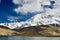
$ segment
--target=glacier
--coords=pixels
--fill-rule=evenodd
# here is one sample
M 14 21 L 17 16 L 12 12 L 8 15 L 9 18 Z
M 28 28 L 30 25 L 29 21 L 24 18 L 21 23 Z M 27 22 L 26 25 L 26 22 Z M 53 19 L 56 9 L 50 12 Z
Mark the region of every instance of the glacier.
M 2 25 L 11 29 L 17 29 L 21 28 L 34 26 L 43 25 L 56 24 L 60 25 L 60 10 L 59 12 L 60 8 L 60 4 L 59 6 L 60 1 L 58 0 L 54 1 L 56 0 L 50 0 L 52 1 L 47 1 L 49 2 L 45 1 L 41 3 L 41 8 L 42 6 L 44 10 L 40 12 L 36 12 L 36 15 L 25 21 L 18 22 L 8 23 L 0 23 L 0 25 Z

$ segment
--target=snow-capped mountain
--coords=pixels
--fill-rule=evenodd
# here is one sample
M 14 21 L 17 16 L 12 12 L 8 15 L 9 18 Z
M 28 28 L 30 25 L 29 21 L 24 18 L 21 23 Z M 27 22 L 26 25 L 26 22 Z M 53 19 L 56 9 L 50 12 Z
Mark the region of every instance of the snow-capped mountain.
M 43 11 L 45 12 L 36 12 L 36 15 L 25 21 L 19 22 L 7 23 L 0 23 L 0 25 L 6 26 L 7 27 L 11 29 L 17 29 L 27 27 L 40 25 L 44 25 L 55 24 L 59 24 L 60 26 L 60 13 L 59 15 L 60 11 L 59 12 L 60 8 L 60 5 L 55 4 L 54 5 L 55 1 L 50 1 L 52 2 L 43 2 L 41 5 L 41 6 L 44 10 Z M 46 4 L 45 5 L 45 3 L 46 3 Z M 57 6 L 56 7 L 56 5 L 57 5 Z
M 0 25 L 3 25 L 11 29 L 17 29 L 25 27 L 35 26 L 39 25 L 43 25 L 56 24 L 60 24 L 60 18 L 53 17 L 48 15 L 38 14 L 33 17 L 24 22 L 20 22 L 8 23 L 1 23 Z

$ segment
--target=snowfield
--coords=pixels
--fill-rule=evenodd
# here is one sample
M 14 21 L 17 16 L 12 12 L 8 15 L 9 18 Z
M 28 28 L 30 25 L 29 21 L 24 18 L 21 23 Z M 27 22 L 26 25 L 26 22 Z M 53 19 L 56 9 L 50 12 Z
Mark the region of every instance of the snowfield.
M 3 25 L 11 29 L 19 29 L 19 28 L 30 27 L 30 26 L 37 26 L 37 25 L 49 25 L 49 24 L 59 24 L 60 25 L 60 0 L 48 0 L 48 1 L 47 0 L 43 0 L 43 2 L 40 2 L 41 5 L 38 5 L 39 7 L 38 8 L 36 8 L 37 6 L 35 5 L 36 10 L 32 7 L 33 9 L 32 10 L 28 8 L 31 7 L 32 5 L 31 5 L 28 7 L 27 11 L 26 12 L 28 11 L 35 12 L 35 11 L 38 11 L 36 12 L 36 15 L 30 18 L 31 18 L 23 22 L 23 21 L 22 22 L 14 22 L 14 23 L 0 23 L 0 25 Z M 37 13 L 40 10 L 39 7 L 43 8 L 44 10 L 43 10 L 44 12 L 40 11 L 40 12 L 42 12 L 42 13 Z M 29 5 L 27 4 L 27 5 Z M 26 5 L 25 5 L 27 7 Z M 37 10 L 37 9 L 39 9 Z M 35 10 L 33 11 L 33 10 Z M 26 0 L 27 1 L 27 0 Z M 35 1 L 36 2 L 36 1 Z M 55 2 L 55 3 L 54 3 Z M 38 4 L 39 4 L 39 3 Z M 28 9 L 29 9 L 29 10 Z M 42 9 L 41 9 L 42 10 Z M 25 12 L 25 11 L 24 12 Z
M 0 25 L 3 25 L 11 29 L 17 29 L 27 27 L 40 25 L 44 25 L 55 24 L 59 24 L 60 26 L 60 18 L 53 17 L 49 17 L 49 19 L 47 15 L 46 19 L 44 15 L 44 18 L 42 14 L 38 14 L 36 15 L 30 19 L 28 19 L 28 20 L 24 22 L 20 22 L 8 23 L 0 23 Z

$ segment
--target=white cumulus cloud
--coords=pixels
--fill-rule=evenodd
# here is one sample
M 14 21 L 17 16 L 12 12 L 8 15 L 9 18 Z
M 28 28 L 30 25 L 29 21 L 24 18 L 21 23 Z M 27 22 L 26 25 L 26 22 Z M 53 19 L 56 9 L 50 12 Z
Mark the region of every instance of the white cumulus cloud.
M 18 6 L 18 8 L 15 8 L 14 11 L 16 11 L 17 13 L 21 13 L 20 12 L 25 14 L 29 12 L 32 13 L 36 12 L 40 12 L 44 11 L 43 8 L 42 6 L 41 8 L 41 4 L 42 0 L 13 0 L 13 4 L 14 3 L 18 5 L 22 5 L 23 6 Z
M 60 13 L 58 10 L 60 10 L 60 9 L 59 5 L 60 7 L 60 1 L 58 0 L 13 0 L 13 3 L 17 5 L 21 5 L 23 6 L 19 6 L 13 10 L 16 11 L 14 12 L 26 14 L 29 13 L 42 12 L 44 11 L 43 6 L 42 8 L 41 4 L 46 5 L 51 5 L 50 1 L 55 1 L 55 6 L 54 7 L 56 8 L 52 9 L 50 9 L 46 10 L 45 8 L 47 14 L 52 15 L 57 15 L 55 14 Z M 57 6 L 56 7 L 56 5 L 57 5 Z M 59 7 L 59 8 L 58 8 L 58 7 Z

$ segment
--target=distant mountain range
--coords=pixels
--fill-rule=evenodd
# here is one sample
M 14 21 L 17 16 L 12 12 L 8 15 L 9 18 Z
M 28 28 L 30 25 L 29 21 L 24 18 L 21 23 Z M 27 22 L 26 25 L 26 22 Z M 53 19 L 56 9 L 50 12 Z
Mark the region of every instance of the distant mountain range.
M 35 15 L 27 20 L 25 21 L 17 22 L 19 21 L 8 23 L 0 23 L 0 25 L 6 26 L 7 27 L 11 29 L 17 29 L 27 27 L 33 26 L 44 25 L 55 24 L 56 26 L 56 24 L 60 25 L 60 10 L 59 12 L 60 8 L 60 5 L 54 3 L 56 2 L 52 0 L 52 1 L 46 3 L 45 1 L 46 4 L 44 4 L 44 3 L 39 6 L 43 7 L 44 11 L 43 9 L 44 12 L 43 13 L 41 12 L 36 12 L 36 15 Z M 15 17 L 10 17 L 14 20 L 13 21 L 15 20 L 19 18 L 18 17 L 15 19 L 13 18 Z M 27 15 L 27 18 L 28 18 L 29 15 Z M 25 18 L 26 20 L 26 17 L 24 17 Z M 49 3 L 49 4 L 48 5 L 48 3 Z M 56 7 L 56 5 L 57 5 L 57 6 Z M 22 18 L 23 20 L 23 17 Z
M 0 25 L 3 25 L 11 29 L 17 29 L 27 27 L 33 26 L 44 25 L 55 24 L 56 26 L 56 24 L 60 25 L 60 18 L 52 17 L 54 16 L 48 15 L 39 14 L 35 15 L 35 16 L 31 18 L 26 21 L 22 22 L 18 22 L 10 23 L 0 23 Z

